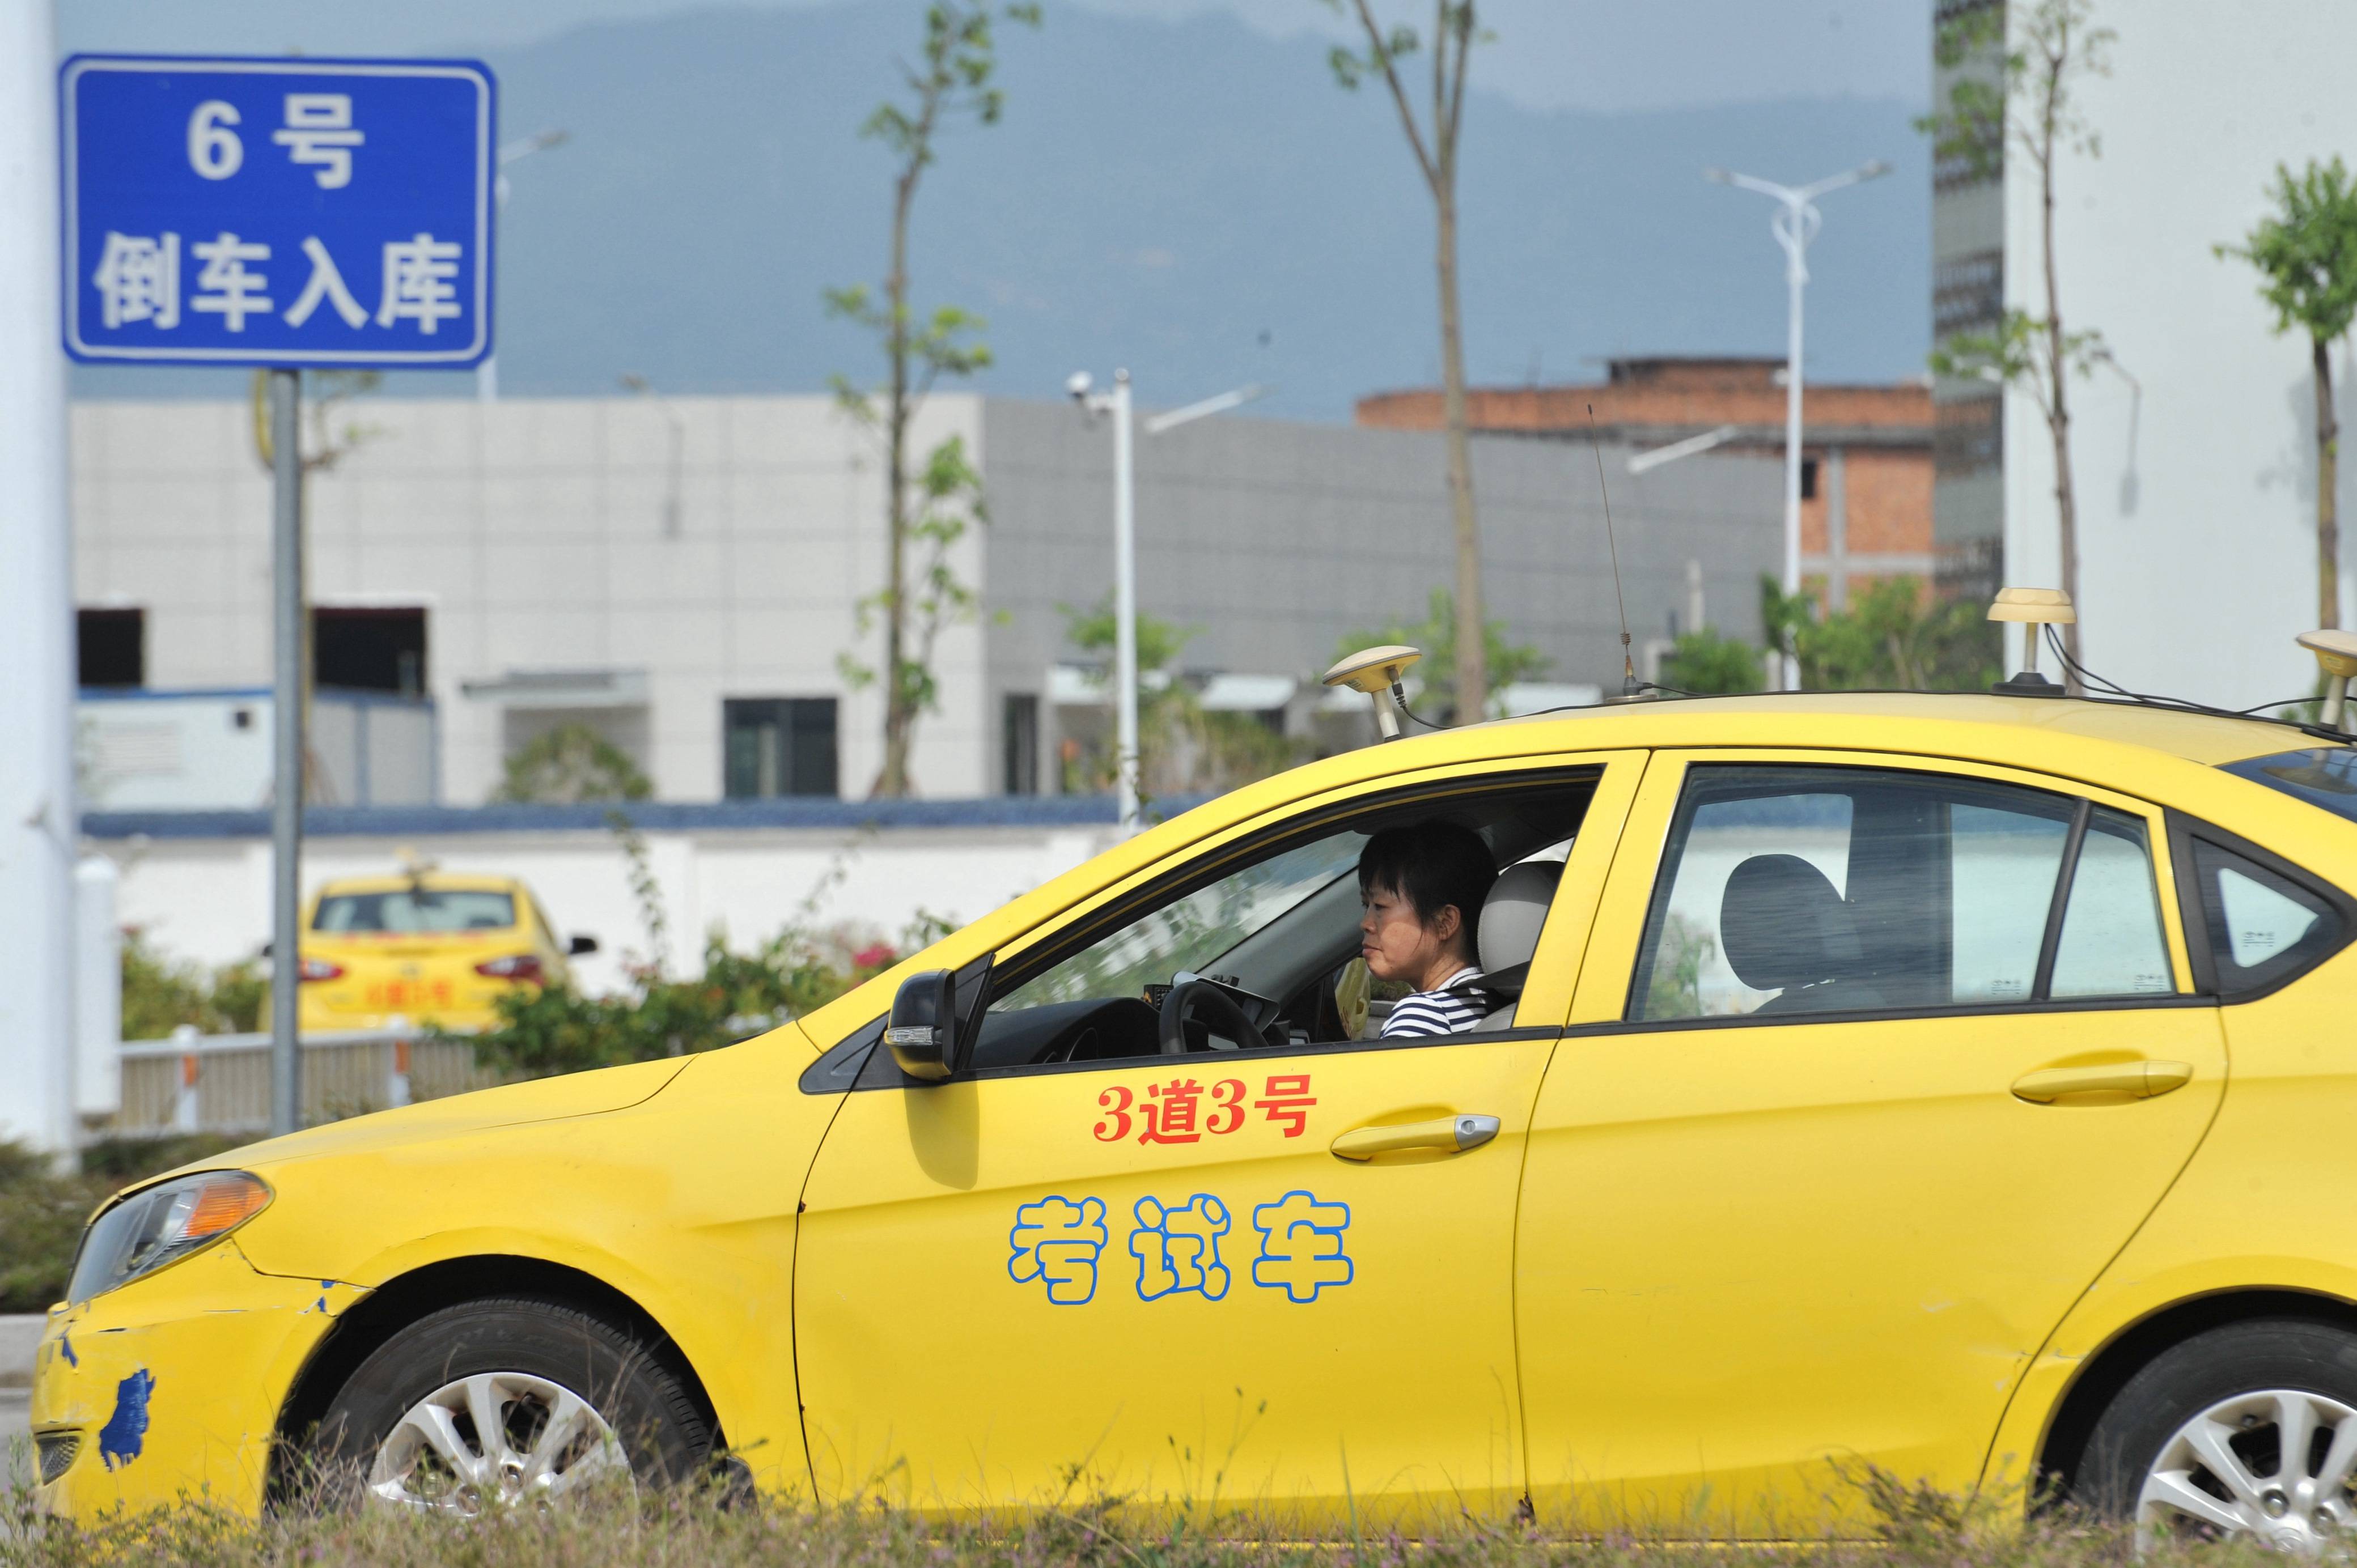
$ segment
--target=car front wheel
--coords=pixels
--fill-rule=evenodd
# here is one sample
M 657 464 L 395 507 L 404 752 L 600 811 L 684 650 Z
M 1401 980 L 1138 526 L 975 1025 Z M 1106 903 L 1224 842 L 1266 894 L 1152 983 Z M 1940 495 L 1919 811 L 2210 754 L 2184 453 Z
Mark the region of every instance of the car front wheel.
M 2135 1520 L 2141 1534 L 2210 1541 L 2235 1539 L 2309 1556 L 2357 1548 L 2357 1335 L 2321 1323 L 2274 1319 L 2226 1326 L 2196 1336 L 2158 1357 L 2126 1383 L 2099 1421 L 2080 1467 L 2080 1495 L 2103 1515 Z
M 544 1300 L 500 1299 L 466 1303 L 434 1313 L 400 1330 L 362 1362 L 335 1398 L 320 1424 L 317 1450 L 329 1501 L 470 1517 L 506 1507 L 563 1505 L 597 1489 L 669 1484 L 700 1474 L 710 1457 L 711 1425 L 681 1380 L 632 1337 L 574 1307 Z

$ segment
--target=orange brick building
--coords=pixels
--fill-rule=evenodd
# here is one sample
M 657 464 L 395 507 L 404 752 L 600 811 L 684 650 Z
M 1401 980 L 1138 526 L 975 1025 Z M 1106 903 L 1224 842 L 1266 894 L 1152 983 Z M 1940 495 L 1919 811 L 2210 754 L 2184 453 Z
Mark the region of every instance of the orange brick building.
M 1937 570 L 1932 534 L 1933 453 L 1931 392 L 1923 384 L 1803 386 L 1803 564 L 1804 576 L 1832 608 L 1843 607 L 1852 588 L 1864 582 L 1905 573 L 1930 582 Z M 1485 434 L 1587 441 L 1592 404 L 1597 436 L 1649 451 L 1732 426 L 1721 444 L 1680 461 L 1709 461 L 1714 452 L 1782 453 L 1786 399 L 1781 358 L 1650 358 L 1611 359 L 1603 383 L 1469 390 L 1470 426 Z M 1366 426 L 1431 431 L 1442 424 L 1442 392 L 1429 388 L 1373 394 L 1356 403 L 1356 423 Z

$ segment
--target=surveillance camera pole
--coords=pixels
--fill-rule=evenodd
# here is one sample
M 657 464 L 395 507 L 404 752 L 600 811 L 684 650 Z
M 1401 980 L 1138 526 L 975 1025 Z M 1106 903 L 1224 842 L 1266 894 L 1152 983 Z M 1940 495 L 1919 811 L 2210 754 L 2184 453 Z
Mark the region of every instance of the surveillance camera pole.
M 1807 282 L 1806 252 L 1822 221 L 1813 199 L 1827 192 L 1889 173 L 1889 165 L 1878 160 L 1798 188 L 1720 169 L 1705 170 L 1706 179 L 1766 195 L 1781 204 L 1771 220 L 1771 231 L 1787 256 L 1788 307 L 1787 397 L 1782 591 L 1789 599 L 1801 592 L 1801 528 L 1800 521 L 1803 373 L 1803 370 L 1804 289 Z M 1794 692 L 1800 687 L 1798 660 L 1787 652 L 1779 659 L 1781 687 Z

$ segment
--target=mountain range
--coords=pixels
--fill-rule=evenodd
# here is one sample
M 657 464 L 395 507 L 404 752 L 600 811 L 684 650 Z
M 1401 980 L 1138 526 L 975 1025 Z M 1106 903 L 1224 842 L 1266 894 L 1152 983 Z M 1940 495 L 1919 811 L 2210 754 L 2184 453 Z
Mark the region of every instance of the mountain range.
M 1071 371 L 1131 368 L 1145 403 L 1176 403 L 1248 381 L 1275 388 L 1255 411 L 1314 419 L 1345 419 L 1355 396 L 1437 379 L 1432 209 L 1386 94 L 1338 88 L 1316 38 L 1273 38 L 1220 13 L 1171 21 L 1051 5 L 1042 28 L 1002 31 L 1003 119 L 952 128 L 917 199 L 912 267 L 919 307 L 955 304 L 985 317 L 996 361 L 974 383 L 996 394 L 1055 397 Z M 561 128 L 565 144 L 514 164 L 501 226 L 498 315 L 500 386 L 507 395 L 608 394 L 630 373 L 669 393 L 819 391 L 834 371 L 868 380 L 878 359 L 873 343 L 823 312 L 822 289 L 880 277 L 888 242 L 889 156 L 856 134 L 917 41 L 912 9 L 866 2 L 798 9 L 719 9 L 590 25 L 481 51 L 500 80 L 503 137 Z M 1815 379 L 1900 380 L 1919 374 L 1929 337 L 1929 166 L 1905 83 L 1887 98 L 1804 98 L 1614 113 L 1534 110 L 1480 92 L 1467 109 L 1460 197 L 1466 329 L 1470 374 L 1487 383 L 1590 380 L 1614 354 L 1781 353 L 1786 290 L 1765 199 L 1703 181 L 1710 165 L 1797 183 L 1878 157 L 1896 166 L 1892 177 L 1831 196 L 1810 261 L 1809 364 Z M 77 368 L 80 395 L 218 393 L 236 381 L 220 372 Z M 397 377 L 392 391 L 452 395 L 470 389 L 446 375 Z

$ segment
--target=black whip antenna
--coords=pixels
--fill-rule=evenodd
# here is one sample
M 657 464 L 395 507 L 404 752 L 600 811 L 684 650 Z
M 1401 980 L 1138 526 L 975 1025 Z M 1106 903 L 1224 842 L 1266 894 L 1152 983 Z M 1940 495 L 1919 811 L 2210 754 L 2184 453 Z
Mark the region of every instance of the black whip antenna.
M 1607 529 L 1620 624 L 1620 639 L 1623 650 L 1624 670 L 1623 696 L 1633 697 L 1640 694 L 1641 688 L 1634 674 L 1631 635 L 1629 630 L 1617 556 L 1617 542 L 1609 509 L 1609 495 L 1591 403 L 1586 406 L 1591 436 L 1591 451 L 1595 457 Z

